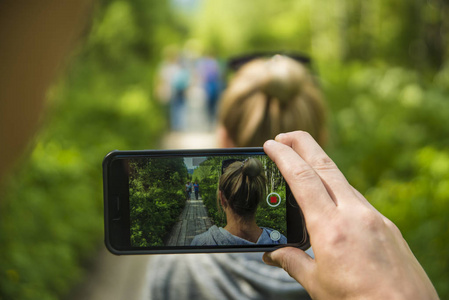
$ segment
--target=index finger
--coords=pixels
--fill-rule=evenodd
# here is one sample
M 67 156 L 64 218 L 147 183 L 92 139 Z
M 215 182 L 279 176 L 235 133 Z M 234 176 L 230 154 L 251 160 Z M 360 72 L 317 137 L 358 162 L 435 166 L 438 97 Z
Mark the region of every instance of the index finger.
M 336 207 L 334 202 L 329 194 L 320 178 L 313 168 L 297 153 L 291 147 L 275 141 L 270 140 L 264 143 L 264 149 L 267 154 L 275 163 L 281 172 L 288 184 L 295 198 L 302 210 L 308 227 L 314 226 L 315 220 L 322 220 L 322 214 Z
M 365 204 L 359 196 L 355 194 L 353 189 L 337 166 L 310 134 L 302 131 L 297 131 L 283 134 L 279 134 L 276 138 L 277 141 L 290 147 L 308 163 L 315 171 L 322 181 L 337 206 L 340 204 L 345 204 L 352 205 L 356 202 Z

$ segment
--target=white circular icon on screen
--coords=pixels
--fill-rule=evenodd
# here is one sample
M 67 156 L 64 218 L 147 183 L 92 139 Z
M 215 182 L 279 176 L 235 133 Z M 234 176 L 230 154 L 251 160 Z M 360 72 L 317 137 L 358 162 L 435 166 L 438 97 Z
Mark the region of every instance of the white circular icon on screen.
M 270 237 L 272 241 L 278 241 L 281 237 L 280 231 L 279 233 L 277 230 L 273 230 L 272 232 L 271 230 Z
M 281 202 L 281 198 L 279 194 L 273 192 L 269 194 L 266 199 L 268 205 L 272 207 L 278 207 Z

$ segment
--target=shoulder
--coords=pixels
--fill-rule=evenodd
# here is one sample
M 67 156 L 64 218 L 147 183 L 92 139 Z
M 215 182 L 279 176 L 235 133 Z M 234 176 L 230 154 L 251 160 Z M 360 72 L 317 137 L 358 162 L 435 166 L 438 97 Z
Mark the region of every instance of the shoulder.
M 218 245 L 214 238 L 214 235 L 216 235 L 216 231 L 218 231 L 218 226 L 214 225 L 207 230 L 207 231 L 195 236 L 192 241 L 190 245 L 193 246 L 216 245 Z

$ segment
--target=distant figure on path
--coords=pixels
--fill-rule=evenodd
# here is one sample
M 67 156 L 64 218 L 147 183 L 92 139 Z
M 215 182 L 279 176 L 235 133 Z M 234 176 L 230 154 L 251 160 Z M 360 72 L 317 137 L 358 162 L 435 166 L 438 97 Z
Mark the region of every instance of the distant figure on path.
M 199 185 L 197 181 L 196 180 L 194 186 L 193 184 L 195 195 L 195 199 L 198 200 L 199 196 Z
M 186 200 L 190 200 L 191 198 L 192 186 L 190 182 L 187 182 L 186 186 L 185 187 L 186 196 Z

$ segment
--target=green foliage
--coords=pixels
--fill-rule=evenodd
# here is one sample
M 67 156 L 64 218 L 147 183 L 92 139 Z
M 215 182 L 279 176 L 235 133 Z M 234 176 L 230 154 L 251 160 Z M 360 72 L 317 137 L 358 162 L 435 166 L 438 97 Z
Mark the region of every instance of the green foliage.
M 448 194 L 449 118 L 449 64 L 447 60 L 449 17 L 449 6 L 443 1 L 420 1 L 392 0 L 368 1 L 223 0 L 203 1 L 198 10 L 186 15 L 170 12 L 168 1 L 146 0 L 104 0 L 98 3 L 90 32 L 72 64 L 68 66 L 67 75 L 50 90 L 48 116 L 30 151 L 31 155 L 14 177 L 0 204 L 0 299 L 59 299 L 84 275 L 80 262 L 89 260 L 101 244 L 102 222 L 101 159 L 111 149 L 136 149 L 157 147 L 158 139 L 167 127 L 158 103 L 151 97 L 154 72 L 163 46 L 193 38 L 201 41 L 205 47 L 225 57 L 250 51 L 271 50 L 293 50 L 310 53 L 329 107 L 329 141 L 327 150 L 351 183 L 364 194 L 384 214 L 397 224 L 437 288 L 441 299 L 449 298 L 448 231 L 446 216 L 449 212 Z M 177 189 L 169 196 L 177 200 L 172 208 L 161 198 L 165 187 L 163 181 L 156 184 L 150 197 L 147 186 L 133 182 L 134 201 L 141 204 L 133 213 L 140 214 L 146 209 L 161 213 L 166 210 L 168 221 L 180 208 L 181 195 Z M 192 178 L 200 182 L 201 194 L 211 217 L 217 225 L 224 225 L 224 218 L 216 208 L 216 186 L 221 169 L 205 162 L 204 167 L 196 170 Z M 133 225 L 135 243 L 161 243 L 150 236 L 145 236 L 140 224 Z M 276 216 L 262 204 L 257 216 L 270 228 Z M 155 228 L 160 234 L 168 223 Z M 179 178 L 166 178 L 170 182 L 177 182 Z
M 344 0 L 330 1 L 320 0 L 306 0 L 302 1 L 288 0 L 275 1 L 271 0 L 215 0 L 204 2 L 191 21 L 191 36 L 200 39 L 207 46 L 224 55 L 263 50 L 295 50 L 313 54 L 314 59 L 326 62 L 363 60 L 364 61 L 381 61 L 408 68 L 413 68 L 433 74 L 444 65 L 447 55 L 447 40 L 449 33 L 445 30 L 449 25 L 449 7 L 445 2 L 434 0 L 425 1 L 385 0 L 374 1 Z
M 267 201 L 262 201 L 259 205 L 256 214 L 256 222 L 259 227 L 265 227 L 278 230 L 280 232 L 287 237 L 286 222 L 286 207 L 282 204 L 275 208 L 268 206 Z M 282 198 L 282 201 L 285 201 L 285 198 Z
M 131 231 L 131 245 L 138 247 L 163 246 L 164 244 L 162 237 L 166 236 L 171 228 L 176 222 L 185 204 L 186 199 L 184 190 L 188 175 L 187 170 L 182 158 L 172 158 L 170 159 L 162 159 L 134 160 L 130 162 L 130 171 L 129 188 Z
M 118 0 L 101 5 L 96 12 L 92 30 L 75 58 L 67 68 L 67 75 L 53 86 L 49 92 L 47 113 L 43 126 L 30 150 L 31 155 L 21 166 L 12 179 L 0 202 L 0 299 L 59 299 L 69 292 L 72 287 L 83 278 L 85 263 L 93 259 L 102 243 L 103 223 L 102 184 L 101 163 L 105 154 L 114 149 L 132 149 L 155 148 L 166 128 L 166 123 L 159 103 L 153 99 L 151 75 L 155 68 L 156 55 L 152 60 L 147 60 L 150 53 L 141 45 L 156 45 L 151 36 L 138 27 L 140 20 L 136 11 L 153 11 L 158 8 L 160 14 L 164 15 L 165 1 L 150 3 L 129 3 Z
M 258 226 L 271 228 L 279 231 L 287 237 L 286 222 L 286 184 L 280 172 L 272 160 L 267 157 L 261 157 L 260 159 L 264 166 L 267 179 L 267 194 L 274 192 L 278 194 L 281 198 L 281 204 L 274 208 L 269 206 L 264 198 L 259 204 L 256 214 L 256 219 Z
M 420 79 L 419 74 L 413 70 L 383 66 L 370 67 L 356 63 L 343 66 L 333 65 L 323 70 L 326 94 L 331 112 L 329 153 L 353 186 L 360 190 L 380 211 L 398 225 L 408 243 L 435 285 L 442 299 L 449 294 L 447 283 L 449 279 L 447 246 L 448 230 L 446 215 L 449 211 L 447 189 L 449 170 L 448 156 L 449 130 L 447 123 L 449 119 L 449 105 L 446 88 L 442 88 L 432 82 L 424 84 Z
M 217 189 L 219 177 L 221 174 L 221 166 L 222 160 L 231 157 L 209 157 L 208 159 L 201 163 L 199 167 L 194 170 L 193 176 L 194 180 L 198 180 L 200 187 L 200 194 L 204 204 L 206 206 L 209 216 L 214 224 L 220 227 L 224 227 L 226 223 L 225 224 L 225 219 L 224 214 L 218 206 L 217 199 Z
M 399 227 L 414 253 L 427 271 L 432 281 L 435 285 L 441 296 L 449 293 L 448 281 L 449 258 L 446 254 L 448 249 L 447 242 L 449 238 L 449 228 L 446 214 L 441 212 L 447 212 L 449 205 L 449 151 L 438 150 L 431 146 L 427 146 L 416 151 L 411 162 L 411 175 L 409 180 L 383 178 L 376 187 L 368 191 L 367 196 L 370 201 Z

